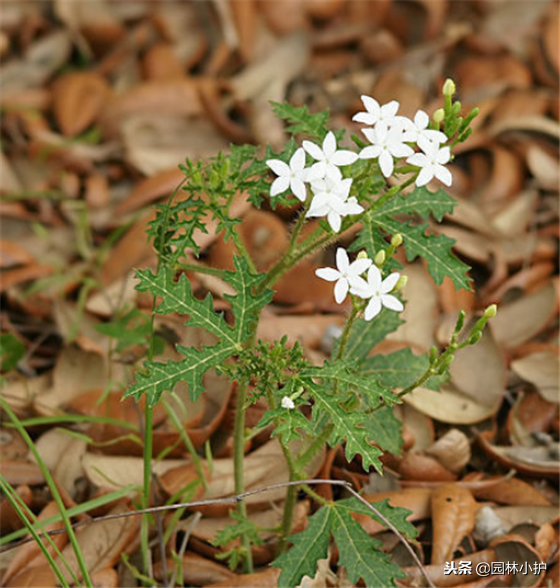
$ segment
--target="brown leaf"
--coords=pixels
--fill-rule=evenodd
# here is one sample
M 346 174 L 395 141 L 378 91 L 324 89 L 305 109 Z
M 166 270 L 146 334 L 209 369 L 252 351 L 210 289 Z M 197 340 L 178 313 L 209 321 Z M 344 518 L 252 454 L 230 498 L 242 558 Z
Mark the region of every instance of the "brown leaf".
M 238 574 L 234 577 L 221 582 L 206 585 L 206 588 L 276 588 L 281 569 L 271 567 L 263 571 L 250 574 Z M 259 4 L 274 4 L 265 2 Z
M 456 476 L 448 470 L 438 461 L 435 458 L 417 453 L 411 452 L 402 459 L 399 468 L 399 472 L 404 480 L 411 480 L 449 482 L 455 480 Z
M 500 305 L 497 316 L 490 321 L 490 327 L 498 344 L 507 349 L 512 349 L 529 340 L 545 328 L 552 318 L 556 305 L 556 293 L 551 283 L 534 293 L 525 295 L 512 303 Z
M 68 137 L 76 135 L 83 131 L 96 121 L 104 105 L 109 93 L 109 86 L 105 79 L 95 72 L 73 72 L 58 78 L 53 87 L 53 107 L 56 120 L 63 134 Z
M 522 358 L 514 360 L 511 364 L 511 369 L 520 377 L 524 380 L 533 384 L 538 390 L 540 395 L 547 401 L 553 403 L 560 403 L 560 392 L 558 383 L 560 378 L 560 365 L 558 353 L 550 351 L 543 351 L 528 355 Z
M 5 496 L 0 501 L 0 531 L 5 534 L 18 529 L 24 526 L 24 522 L 21 519 L 18 513 Z M 15 492 L 26 506 L 30 507 L 33 497 L 33 492 L 28 485 L 20 485 L 15 488 Z
M 206 586 L 210 584 L 226 581 L 236 581 L 237 575 L 224 566 L 210 559 L 201 556 L 188 550 L 182 558 L 182 566 L 183 582 L 187 585 L 195 585 Z M 154 565 L 154 574 L 157 579 L 162 579 L 162 566 L 160 561 Z M 168 559 L 166 563 L 168 571 L 173 572 L 177 564 L 174 559 Z
M 13 461 L 3 460 L 0 464 L 0 471 L 3 477 L 12 485 L 19 485 L 24 484 L 35 485 L 44 483 L 44 477 L 39 467 L 34 463 L 30 463 L 22 461 Z
M 58 585 L 56 577 L 54 572 L 48 564 L 43 564 L 41 565 L 29 567 L 23 570 L 6 583 L 2 584 L 7 588 L 54 588 Z
M 520 479 L 516 478 L 509 479 L 500 481 L 494 485 L 476 490 L 473 490 L 473 494 L 476 498 L 509 505 L 549 505 L 550 501 L 540 492 L 534 487 Z
M 490 547 L 496 552 L 497 560 L 505 563 L 514 562 L 520 566 L 524 566 L 525 563 L 532 568 L 534 564 L 541 561 L 539 552 L 519 535 L 511 534 L 501 536 L 492 541 Z M 512 573 L 514 586 L 521 586 L 525 588 L 532 588 L 541 585 L 544 573 L 539 574 L 528 568 L 527 571 L 516 572 Z
M 139 517 L 128 516 L 100 522 L 77 530 L 76 536 L 81 549 L 86 567 L 91 574 L 112 566 L 120 559 L 122 553 L 130 553 L 136 546 L 136 542 L 140 521 Z M 76 576 L 81 579 L 80 569 L 72 546 L 68 545 L 62 550 L 62 555 Z M 56 562 L 68 582 L 72 582 L 72 578 L 67 569 L 61 562 L 60 557 L 56 557 Z M 120 504 L 111 510 L 109 514 L 116 514 L 130 511 L 125 505 Z
M 431 502 L 433 527 L 432 564 L 441 564 L 452 559 L 455 551 L 465 536 L 471 532 L 474 527 L 474 522 L 476 507 L 476 503 L 470 491 L 453 484 L 447 484 L 435 489 L 432 494 Z
M 24 567 L 30 566 L 36 569 L 43 566 L 46 562 L 43 554 L 36 542 L 31 542 L 20 546 L 15 553 L 7 568 L 2 580 L 2 585 L 8 585 L 9 580 L 20 573 Z M 41 512 L 38 517 L 39 522 L 59 513 L 59 510 L 55 502 L 50 502 Z M 54 535 L 50 538 L 60 550 L 67 541 L 67 537 L 64 533 L 58 535 Z M 63 522 L 49 524 L 44 526 L 45 531 L 47 531 L 64 528 Z M 46 538 L 42 540 L 51 554 L 54 554 L 54 550 Z M 14 586 L 18 585 L 18 579 L 14 578 Z
M 161 42 L 153 45 L 145 54 L 142 64 L 145 77 L 149 80 L 165 80 L 181 78 L 185 78 L 185 71 L 174 46 L 168 43 Z
M 432 446 L 428 447 L 425 451 L 428 455 L 435 457 L 443 466 L 451 472 L 457 474 L 470 462 L 471 450 L 469 441 L 466 435 L 458 429 L 452 428 L 436 441 Z

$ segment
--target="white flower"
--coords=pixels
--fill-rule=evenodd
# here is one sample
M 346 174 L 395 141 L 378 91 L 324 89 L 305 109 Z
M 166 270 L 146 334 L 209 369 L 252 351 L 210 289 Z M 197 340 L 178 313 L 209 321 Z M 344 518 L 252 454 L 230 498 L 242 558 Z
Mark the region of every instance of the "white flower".
M 367 322 L 379 314 L 383 307 L 396 311 L 402 311 L 404 307 L 400 300 L 394 296 L 389 294 L 394 288 L 400 277 L 400 273 L 393 273 L 383 280 L 379 268 L 375 265 L 371 265 L 368 271 L 367 278 L 367 282 L 361 278 L 353 283 L 350 292 L 370 301 L 365 309 L 364 318 Z
M 352 119 L 352 120 L 372 126 L 376 125 L 379 122 L 383 122 L 389 126 L 393 123 L 400 105 L 397 101 L 392 101 L 382 106 L 374 99 L 366 95 L 362 95 L 361 98 L 365 108 L 366 108 L 366 112 L 357 113 Z
M 335 180 L 341 179 L 342 175 L 338 167 L 349 165 L 355 162 L 358 158 L 358 155 L 348 150 L 337 150 L 335 134 L 331 131 L 326 136 L 321 147 L 310 141 L 305 140 L 302 144 L 306 152 L 318 162 L 311 167 L 309 180 L 328 178 Z
M 266 164 L 269 166 L 278 177 L 271 185 L 270 195 L 275 196 L 291 188 L 292 193 L 303 203 L 306 199 L 306 188 L 304 182 L 307 176 L 308 170 L 305 169 L 305 152 L 302 148 L 298 148 L 292 156 L 290 160 L 289 165 L 278 159 L 267 160 Z
M 363 148 L 359 156 L 362 159 L 378 158 L 380 167 L 384 176 L 388 177 L 392 175 L 394 168 L 394 158 L 406 157 L 414 153 L 413 149 L 405 143 L 405 137 L 401 126 L 390 128 L 383 122 L 379 122 L 374 129 L 362 129 L 364 134 L 373 145 Z
M 445 143 L 447 140 L 447 136 L 443 132 L 428 128 L 430 119 L 427 113 L 418 109 L 413 122 L 403 117 L 404 121 L 405 140 L 408 142 L 412 142 L 417 143 L 420 137 L 424 137 L 427 139 L 436 143 Z
M 351 178 L 335 180 L 326 177 L 325 179 L 313 181 L 311 185 L 314 195 L 311 205 L 305 217 L 319 217 L 326 216 L 331 227 L 336 233 L 341 229 L 341 218 L 348 215 L 359 214 L 364 210 L 358 203 L 356 197 L 348 197 L 352 182 Z
M 418 144 L 424 153 L 416 153 L 407 158 L 407 163 L 422 168 L 415 182 L 418 187 L 424 186 L 435 177 L 447 186 L 451 186 L 452 182 L 452 176 L 450 171 L 443 166 L 448 163 L 451 155 L 449 147 L 442 147 L 437 143 L 433 142 L 422 136 L 418 138 Z
M 335 299 L 338 304 L 342 303 L 346 297 L 351 286 L 359 284 L 361 281 L 365 283 L 365 281 L 359 277 L 372 265 L 372 260 L 365 258 L 360 258 L 350 263 L 348 255 L 345 249 L 338 247 L 336 254 L 336 259 L 337 269 L 331 268 L 319 268 L 314 273 L 320 278 L 330 282 L 336 281 L 334 292 Z
M 291 410 L 295 408 L 295 405 L 293 401 L 290 397 L 286 396 L 284 396 L 281 401 L 281 406 L 286 409 Z

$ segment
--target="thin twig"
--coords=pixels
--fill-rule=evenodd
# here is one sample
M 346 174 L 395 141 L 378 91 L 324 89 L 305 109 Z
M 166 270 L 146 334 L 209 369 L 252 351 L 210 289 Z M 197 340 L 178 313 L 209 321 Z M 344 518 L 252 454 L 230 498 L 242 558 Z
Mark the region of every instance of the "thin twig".
M 406 539 L 386 517 L 376 508 L 361 496 L 348 482 L 340 480 L 314 479 L 298 480 L 278 483 L 260 487 L 229 497 L 202 500 L 184 503 L 178 503 L 170 505 L 163 505 L 87 519 L 73 523 L 72 529 L 96 523 L 127 517 L 140 515 L 202 506 L 236 504 L 243 501 L 250 496 L 280 488 L 303 485 L 314 485 L 327 484 L 333 486 L 339 486 L 344 488 L 361 502 L 395 534 L 409 552 L 415 563 L 431 588 L 436 588 L 416 554 Z M 0 554 L 36 539 L 29 537 L 0 548 Z M 43 533 L 38 533 L 37 538 L 41 538 L 66 533 L 67 529 L 56 529 Z

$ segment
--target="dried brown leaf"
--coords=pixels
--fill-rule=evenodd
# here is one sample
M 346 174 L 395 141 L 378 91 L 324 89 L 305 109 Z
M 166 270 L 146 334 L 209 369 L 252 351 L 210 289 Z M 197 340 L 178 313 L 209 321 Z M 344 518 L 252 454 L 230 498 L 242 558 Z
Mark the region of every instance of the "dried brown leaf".
M 432 494 L 431 501 L 433 527 L 432 564 L 441 564 L 452 559 L 455 551 L 465 536 L 473 530 L 476 507 L 476 503 L 470 491 L 453 484 L 448 484 L 435 489 Z
M 550 351 L 542 351 L 514 360 L 511 364 L 511 369 L 520 377 L 526 381 L 532 383 L 538 390 L 541 396 L 547 401 L 553 403 L 560 403 L 560 397 L 559 383 L 560 375 L 560 365 L 558 353 Z

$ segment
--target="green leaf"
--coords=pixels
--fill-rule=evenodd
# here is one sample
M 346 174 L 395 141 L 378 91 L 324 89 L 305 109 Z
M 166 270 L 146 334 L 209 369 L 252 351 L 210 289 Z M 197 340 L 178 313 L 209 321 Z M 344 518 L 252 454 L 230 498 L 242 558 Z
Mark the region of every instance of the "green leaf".
M 304 105 L 300 107 L 293 106 L 287 103 L 278 103 L 272 102 L 272 106 L 273 110 L 278 117 L 290 123 L 286 128 L 289 133 L 296 134 L 302 133 L 314 138 L 322 141 L 327 132 L 326 126 L 329 118 L 329 110 L 314 114 L 309 113 L 308 107 Z
M 371 439 L 374 439 L 376 444 L 382 449 L 390 452 L 395 455 L 400 455 L 402 451 L 403 440 L 402 437 L 402 423 L 395 415 L 392 407 L 384 406 L 368 414 L 364 422 L 364 427 Z
M 410 510 L 400 507 L 395 507 L 389 504 L 389 498 L 382 501 L 376 502 L 371 502 L 372 506 L 401 533 L 411 541 L 416 539 L 418 532 L 417 528 L 407 518 L 412 514 Z M 339 509 L 346 509 L 350 512 L 358 513 L 372 518 L 381 524 L 385 526 L 384 521 L 380 518 L 369 508 L 355 497 L 338 501 L 336 504 Z
M 314 577 L 317 570 L 317 560 L 327 557 L 330 536 L 332 507 L 324 506 L 308 519 L 308 526 L 303 532 L 295 535 L 290 538 L 293 545 L 289 550 L 273 561 L 271 565 L 282 569 L 278 582 L 278 586 L 287 587 L 299 586 L 301 578 L 306 575 Z
M 12 333 L 0 334 L 0 354 L 1 370 L 6 372 L 16 367 L 19 361 L 24 357 L 26 349 L 24 344 Z
M 351 328 L 348 341 L 342 357 L 347 358 L 358 364 L 367 357 L 373 347 L 382 341 L 390 333 L 395 331 L 404 322 L 400 317 L 398 313 L 384 308 L 381 313 L 371 321 L 366 321 L 363 319 L 358 319 Z M 336 341 L 333 351 L 332 357 L 337 357 L 339 341 Z
M 261 284 L 265 275 L 251 275 L 246 260 L 236 256 L 233 261 L 237 271 L 226 271 L 223 279 L 236 289 L 236 295 L 227 295 L 226 299 L 231 302 L 235 325 L 230 326 L 221 315 L 214 311 L 212 300 L 210 296 L 203 300 L 195 298 L 188 280 L 183 274 L 176 282 L 173 278 L 173 273 L 164 265 L 156 275 L 148 270 L 136 272 L 141 281 L 137 288 L 141 291 L 150 292 L 162 300 L 154 311 L 160 314 L 175 313 L 188 315 L 188 324 L 201 327 L 218 338 L 218 343 L 212 346 L 204 346 L 200 349 L 191 347 L 177 346 L 178 351 L 183 355 L 183 359 L 164 363 L 151 361 L 145 362 L 143 370 L 137 372 L 136 381 L 124 395 L 138 398 L 146 394 L 149 406 L 155 405 L 163 392 L 172 390 L 178 382 L 185 381 L 188 385 L 191 398 L 196 401 L 204 389 L 202 378 L 207 371 L 220 367 L 227 359 L 236 354 L 242 349 L 242 344 L 251 334 L 257 318 L 257 312 L 269 302 L 273 291 L 266 289 L 259 295 L 253 295 L 253 288 Z
M 391 562 L 389 557 L 380 550 L 381 543 L 368 535 L 361 525 L 351 517 L 350 512 L 336 503 L 332 508 L 332 531 L 339 553 L 339 564 L 345 567 L 350 581 L 355 584 L 361 579 L 365 582 L 366 586 L 377 587 L 395 586 L 395 579 L 403 578 L 407 575 Z
M 453 254 L 451 249 L 455 241 L 443 235 L 427 234 L 428 225 L 414 225 L 395 218 L 396 215 L 412 215 L 417 214 L 425 220 L 431 215 L 440 222 L 445 214 L 452 212 L 456 202 L 442 190 L 431 192 L 424 187 L 420 187 L 407 195 L 400 194 L 387 201 L 371 215 L 366 215 L 363 222 L 364 226 L 371 223 L 391 235 L 398 233 L 403 234 L 407 260 L 412 261 L 419 256 L 428 261 L 428 270 L 437 284 L 441 284 L 446 276 L 450 277 L 457 289 L 464 288 L 470 290 L 470 281 L 466 274 L 470 268 Z M 370 226 L 367 230 L 368 234 L 374 232 L 374 228 Z
M 405 388 L 412 384 L 426 372 L 430 364 L 428 355 L 415 355 L 408 347 L 386 355 L 379 355 L 365 359 L 361 366 L 361 371 L 364 373 L 374 375 L 382 384 L 391 388 Z M 439 390 L 439 385 L 445 378 L 437 378 L 431 377 L 425 385 L 435 390 Z

